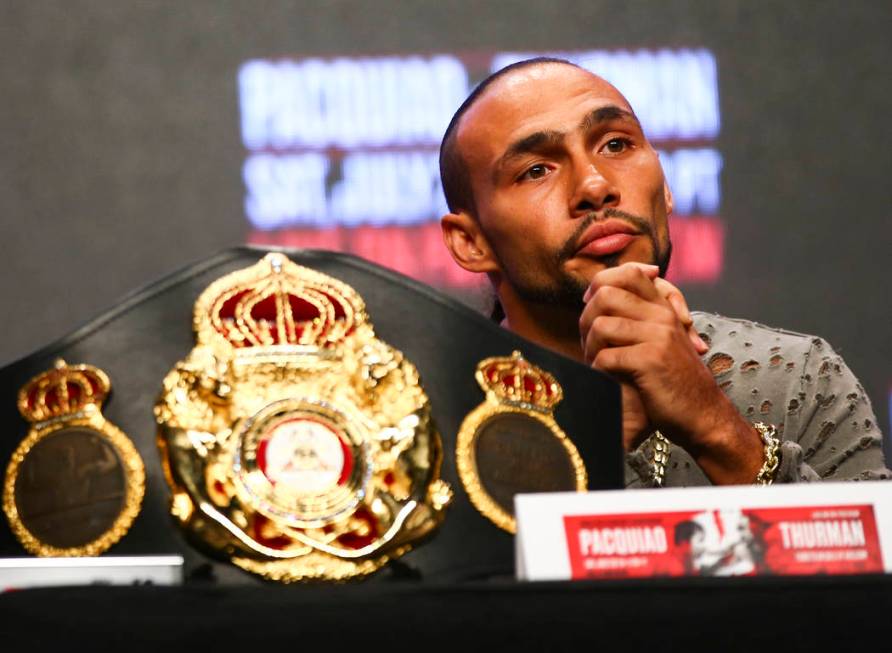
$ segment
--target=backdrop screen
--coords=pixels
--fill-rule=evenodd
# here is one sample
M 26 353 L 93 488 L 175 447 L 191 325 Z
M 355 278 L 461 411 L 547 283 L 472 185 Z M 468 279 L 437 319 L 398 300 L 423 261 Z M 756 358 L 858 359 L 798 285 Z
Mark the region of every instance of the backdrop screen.
M 511 63 L 535 56 L 555 56 L 571 60 L 613 82 L 631 102 L 651 142 L 657 148 L 676 203 L 672 229 L 674 252 L 671 278 L 677 282 L 715 283 L 722 271 L 723 227 L 720 215 L 722 158 L 716 143 L 721 124 L 716 60 L 706 48 L 623 51 L 510 52 L 347 58 L 253 59 L 241 66 L 238 77 L 241 136 L 247 154 L 242 169 L 245 188 L 245 214 L 251 227 L 249 240 L 254 243 L 345 250 L 440 287 L 459 287 L 481 283 L 453 263 L 443 245 L 438 220 L 447 211 L 439 180 L 438 151 L 442 135 L 456 109 L 482 78 Z

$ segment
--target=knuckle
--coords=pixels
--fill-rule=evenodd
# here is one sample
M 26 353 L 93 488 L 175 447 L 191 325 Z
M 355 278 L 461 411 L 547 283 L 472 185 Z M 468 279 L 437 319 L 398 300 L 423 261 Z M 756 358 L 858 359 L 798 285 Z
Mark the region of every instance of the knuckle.
M 596 291 L 594 299 L 599 306 L 606 306 L 611 304 L 615 300 L 618 295 L 618 289 L 613 286 L 602 286 Z
M 680 291 L 675 285 L 661 277 L 654 280 L 655 285 L 667 296 L 678 296 L 680 299 L 682 295 Z
M 613 268 L 607 268 L 594 274 L 590 282 L 591 291 L 594 292 L 604 285 L 609 283 L 613 272 Z
M 601 333 L 605 332 L 610 326 L 611 320 L 609 316 L 599 315 L 592 322 L 591 326 L 592 330 L 596 332 Z

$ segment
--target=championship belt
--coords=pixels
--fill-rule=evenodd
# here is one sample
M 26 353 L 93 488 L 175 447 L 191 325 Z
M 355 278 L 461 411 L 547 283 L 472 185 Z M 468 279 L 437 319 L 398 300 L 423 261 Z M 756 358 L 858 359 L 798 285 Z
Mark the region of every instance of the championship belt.
M 18 410 L 31 424 L 30 430 L 13 454 L 7 468 L 3 491 L 3 507 L 15 536 L 30 553 L 40 556 L 98 556 L 118 541 L 128 530 L 139 512 L 145 489 L 145 472 L 143 462 L 133 444 L 123 432 L 103 417 L 101 407 L 111 388 L 109 378 L 101 369 L 88 365 L 69 366 L 59 359 L 55 369 L 37 375 L 22 387 L 18 396 Z
M 574 444 L 558 425 L 552 411 L 563 398 L 563 390 L 552 375 L 526 361 L 516 350 L 512 356 L 487 358 L 478 364 L 475 377 L 486 395 L 486 400 L 465 417 L 459 431 L 456 444 L 456 459 L 459 476 L 474 506 L 497 526 L 511 533 L 516 532 L 513 502 L 514 495 L 521 493 L 579 491 L 587 491 L 588 478 L 584 463 Z
M 205 289 L 194 305 L 193 323 L 197 345 L 166 377 L 155 409 L 163 466 L 172 491 L 171 512 L 193 540 L 249 571 L 278 581 L 341 580 L 368 574 L 405 552 L 439 525 L 453 492 L 439 477 L 443 451 L 416 368 L 399 352 L 376 338 L 362 299 L 349 285 L 272 253 L 253 266 L 222 277 Z

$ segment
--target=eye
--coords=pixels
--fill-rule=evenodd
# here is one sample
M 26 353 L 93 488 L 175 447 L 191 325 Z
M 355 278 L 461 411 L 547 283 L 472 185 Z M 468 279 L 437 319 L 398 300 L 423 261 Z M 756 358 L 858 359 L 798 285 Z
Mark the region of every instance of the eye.
M 545 176 L 549 173 L 549 168 L 544 164 L 536 164 L 526 169 L 520 176 L 518 180 L 534 180 L 539 179 Z
M 631 147 L 631 142 L 628 138 L 615 137 L 605 142 L 601 149 L 604 152 L 610 154 L 619 154 L 624 152 Z

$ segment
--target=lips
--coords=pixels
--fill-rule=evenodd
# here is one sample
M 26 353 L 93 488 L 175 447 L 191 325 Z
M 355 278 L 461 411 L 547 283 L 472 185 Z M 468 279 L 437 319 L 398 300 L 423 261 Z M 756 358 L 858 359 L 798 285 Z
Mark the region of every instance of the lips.
M 586 255 L 598 257 L 605 256 L 619 252 L 626 248 L 640 232 L 631 225 L 623 221 L 611 219 L 593 224 L 590 228 L 585 231 L 579 241 L 579 246 L 577 250 L 577 255 Z

